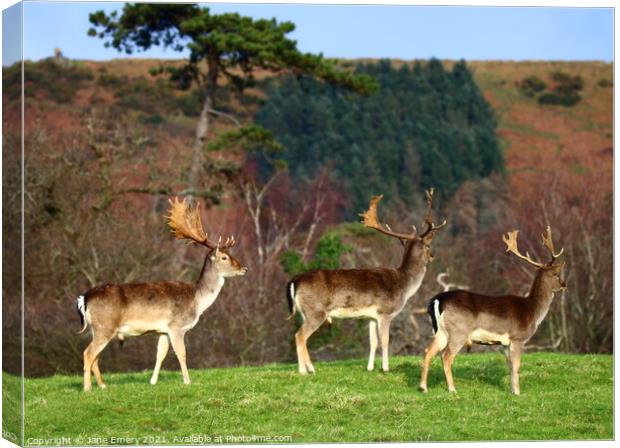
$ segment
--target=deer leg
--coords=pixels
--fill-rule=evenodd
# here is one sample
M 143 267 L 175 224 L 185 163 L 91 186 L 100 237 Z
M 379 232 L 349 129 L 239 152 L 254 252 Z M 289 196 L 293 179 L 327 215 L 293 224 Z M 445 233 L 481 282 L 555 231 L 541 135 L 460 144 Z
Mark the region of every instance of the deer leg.
M 510 345 L 510 361 L 511 383 L 511 390 L 514 395 L 520 395 L 519 374 L 520 363 L 523 346 L 523 342 L 512 341 Z
M 374 368 L 374 364 L 376 351 L 378 344 L 378 337 L 377 322 L 374 320 L 369 320 L 369 330 L 370 350 L 368 363 L 367 368 L 368 371 L 372 371 Z
M 307 340 L 320 326 L 326 318 L 326 316 L 322 317 L 307 315 L 305 321 L 295 335 L 295 339 L 298 359 L 298 368 L 300 374 L 315 373 L 315 370 L 312 364 L 307 347 Z
M 511 365 L 511 362 L 510 345 L 508 345 L 503 347 L 503 350 L 505 357 L 509 373 L 512 369 Z
M 94 335 L 93 339 L 89 345 L 84 351 L 83 357 L 84 365 L 84 391 L 89 391 L 92 389 L 91 376 L 91 371 L 96 360 L 99 355 L 113 337 L 98 333 Z M 98 364 L 97 369 L 98 371 Z
M 447 346 L 442 355 L 442 359 L 444 372 L 449 392 L 456 392 L 451 368 L 455 355 L 451 350 L 449 346 Z
M 386 316 L 378 319 L 382 353 L 382 369 L 385 373 L 389 371 L 389 335 L 390 337 L 389 331 L 392 318 Z
M 422 366 L 420 386 L 419 385 L 419 390 L 423 392 L 427 392 L 427 381 L 429 368 L 433 358 L 441 351 L 442 347 L 439 339 L 436 336 L 425 351 L 425 355 Z
M 155 366 L 150 382 L 151 385 L 155 385 L 158 381 L 158 377 L 161 366 L 168 352 L 169 348 L 169 338 L 167 334 L 161 334 L 158 340 L 156 362 Z
M 426 308 L 414 308 L 409 316 L 409 319 L 413 327 L 414 327 L 415 335 L 414 337 L 416 341 L 420 340 L 420 334 L 419 325 L 415 317 L 417 315 L 424 314 L 428 313 L 427 312 Z
M 169 334 L 171 344 L 179 362 L 181 368 L 183 379 L 184 384 L 190 384 L 190 380 L 188 371 L 186 363 L 186 351 L 184 339 L 184 332 L 176 330 L 178 331 L 171 331 Z
M 100 388 L 106 388 L 106 385 L 103 379 L 100 371 L 98 366 L 99 356 L 97 356 L 92 365 L 92 369 L 91 369 L 95 376 L 97 383 Z
M 452 393 L 456 391 L 452 374 L 452 364 L 456 355 L 466 342 L 467 338 L 463 340 L 457 339 L 451 339 L 448 343 L 442 355 L 443 366 L 447 384 L 448 386 L 448 391 Z

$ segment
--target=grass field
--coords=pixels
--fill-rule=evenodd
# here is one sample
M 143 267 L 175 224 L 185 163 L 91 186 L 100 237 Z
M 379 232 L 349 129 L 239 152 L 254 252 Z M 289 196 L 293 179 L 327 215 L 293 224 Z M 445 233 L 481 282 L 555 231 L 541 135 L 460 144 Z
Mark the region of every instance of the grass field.
M 245 436 L 247 441 L 264 442 L 251 436 L 280 437 L 271 442 L 386 441 L 528 440 L 549 439 L 613 439 L 613 357 L 606 355 L 578 355 L 538 353 L 524 355 L 521 378 L 522 396 L 510 395 L 506 363 L 500 352 L 460 355 L 453 366 L 458 394 L 447 394 L 439 358 L 433 362 L 429 379 L 429 393 L 418 393 L 420 357 L 392 357 L 390 373 L 365 372 L 365 359 L 316 364 L 317 375 L 301 377 L 292 363 L 255 367 L 200 370 L 190 371 L 192 385 L 182 385 L 180 371 L 163 371 L 157 386 L 148 385 L 150 372 L 104 374 L 109 388 L 84 394 L 80 376 L 61 376 L 25 380 L 25 440 L 28 445 L 49 444 L 56 438 L 65 437 L 63 444 L 156 443 L 162 444 L 240 442 L 230 436 Z M 5 375 L 4 381 L 16 380 Z

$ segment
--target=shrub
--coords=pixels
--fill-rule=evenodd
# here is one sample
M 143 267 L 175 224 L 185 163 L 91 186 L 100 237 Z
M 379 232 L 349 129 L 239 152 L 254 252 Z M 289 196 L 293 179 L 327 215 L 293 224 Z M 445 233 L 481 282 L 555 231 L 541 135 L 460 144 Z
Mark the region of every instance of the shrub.
M 522 80 L 519 86 L 520 89 L 523 94 L 528 97 L 534 97 L 536 94 L 545 90 L 547 86 L 545 82 L 536 76 L 532 75 Z
M 572 77 L 568 74 L 561 72 L 557 71 L 552 73 L 552 79 L 557 82 L 561 86 L 567 89 L 571 89 L 574 91 L 580 91 L 583 87 L 583 82 L 582 78 L 578 75 Z
M 189 93 L 191 94 L 181 96 L 176 99 L 177 106 L 185 116 L 192 117 L 199 116 L 201 111 L 201 100 L 198 94 L 194 93 Z
M 300 254 L 296 250 L 289 249 L 283 253 L 280 257 L 280 263 L 284 271 L 289 275 L 294 276 L 304 272 L 307 270 L 307 266 L 303 261 Z
M 20 98 L 22 89 L 21 62 L 17 62 L 11 66 L 3 67 L 2 74 L 3 95 L 8 96 L 9 100 L 14 100 Z
M 559 105 L 568 107 L 573 106 L 581 100 L 581 96 L 574 94 L 548 92 L 540 96 L 538 99 L 539 104 L 555 105 Z
M 47 59 L 37 62 L 24 62 L 24 75 L 25 95 L 30 96 L 34 96 L 38 92 L 43 92 L 46 97 L 56 102 L 63 103 L 70 102 L 79 88 L 86 82 L 95 78 L 91 69 L 81 67 L 76 63 L 60 64 L 51 59 Z
M 151 125 L 159 125 L 166 122 L 166 119 L 159 114 L 157 113 L 153 113 L 155 114 L 146 115 L 142 115 L 139 117 L 140 121 L 144 124 Z
M 613 82 L 606 78 L 603 78 L 598 81 L 597 85 L 602 88 L 608 88 L 613 86 Z
M 323 235 L 319 240 L 316 247 L 313 259 L 306 264 L 302 259 L 298 252 L 291 250 L 284 252 L 280 258 L 280 263 L 284 271 L 288 274 L 293 276 L 314 269 L 338 269 L 341 265 L 340 259 L 343 254 L 351 251 L 351 247 L 342 243 L 341 236 L 337 233 L 331 232 Z
M 581 100 L 581 96 L 577 92 L 583 89 L 584 84 L 582 78 L 578 75 L 574 76 L 558 71 L 552 73 L 551 78 L 558 84 L 552 89 L 554 91 L 545 93 L 538 98 L 539 104 L 558 105 L 568 107 L 573 106 Z
M 139 76 L 131 79 L 125 78 L 123 82 L 117 85 L 117 80 L 112 81 L 116 89 L 115 95 L 119 103 L 122 107 L 129 108 L 152 114 L 156 112 L 163 113 L 174 106 L 175 100 L 171 86 L 159 78 L 155 84 L 150 83 L 144 76 Z
M 97 79 L 97 83 L 99 86 L 106 87 L 118 88 L 130 82 L 127 76 L 117 76 L 113 74 L 108 74 L 106 70 L 100 70 L 100 74 Z

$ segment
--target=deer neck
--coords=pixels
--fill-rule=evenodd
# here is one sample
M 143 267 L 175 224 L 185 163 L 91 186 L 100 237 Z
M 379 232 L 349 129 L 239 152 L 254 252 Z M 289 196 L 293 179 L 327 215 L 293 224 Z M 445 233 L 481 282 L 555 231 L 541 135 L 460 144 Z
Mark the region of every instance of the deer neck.
M 537 273 L 528 297 L 534 304 L 534 313 L 537 327 L 545 317 L 550 307 L 554 297 L 554 292 L 550 281 L 543 270 L 539 269 Z
M 415 244 L 422 244 L 417 241 L 411 241 L 406 245 L 401 264 L 398 270 L 401 277 L 401 282 L 406 300 L 413 296 L 420 286 L 426 273 L 426 261 L 416 258 L 413 254 L 413 249 Z
M 208 254 L 204 262 L 200 276 L 196 284 L 194 297 L 197 307 L 198 315 L 200 315 L 208 308 L 212 305 L 218 296 L 220 291 L 224 284 L 224 277 L 217 273 L 210 259 L 211 254 Z

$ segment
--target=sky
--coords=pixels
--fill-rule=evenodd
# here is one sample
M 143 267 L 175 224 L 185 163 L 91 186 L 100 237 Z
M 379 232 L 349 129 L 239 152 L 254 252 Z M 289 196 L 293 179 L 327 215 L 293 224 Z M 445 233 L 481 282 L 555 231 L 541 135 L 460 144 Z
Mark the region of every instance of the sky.
M 376 58 L 425 59 L 429 58 L 479 60 L 594 60 L 613 61 L 613 8 L 541 7 L 466 7 L 361 5 L 261 4 L 212 4 L 207 4 L 213 13 L 236 12 L 256 18 L 275 18 L 280 21 L 288 20 L 296 24 L 296 30 L 288 36 L 298 41 L 298 48 L 303 52 L 322 53 L 327 57 L 355 58 L 368 57 Z M 58 46 L 68 58 L 101 60 L 127 56 L 113 49 L 104 49 L 103 40 L 87 36 L 89 13 L 101 9 L 107 12 L 122 9 L 123 2 L 39 2 L 29 1 L 24 3 L 24 59 L 37 60 L 50 56 Z M 131 57 L 178 58 L 184 55 L 170 50 L 154 49 Z M 3 65 L 19 59 L 19 53 L 9 51 L 6 36 L 3 42 Z M 3 36 L 19 31 L 7 18 L 6 9 L 3 18 Z

